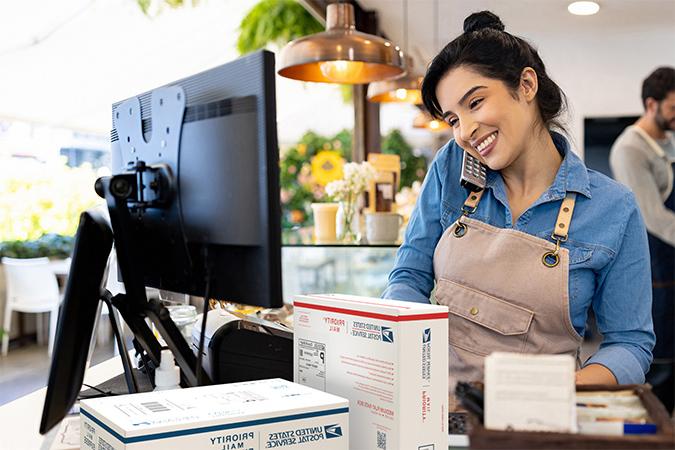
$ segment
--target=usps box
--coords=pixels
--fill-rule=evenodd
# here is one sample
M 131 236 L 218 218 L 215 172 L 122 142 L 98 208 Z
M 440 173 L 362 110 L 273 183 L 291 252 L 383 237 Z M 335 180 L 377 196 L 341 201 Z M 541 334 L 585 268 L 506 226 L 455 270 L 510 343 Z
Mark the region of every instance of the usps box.
M 448 309 L 444 306 L 335 294 L 298 296 L 294 300 L 294 380 L 299 383 L 350 399 L 350 448 L 361 450 L 390 450 L 394 449 L 435 450 L 447 448 L 448 374 Z
M 303 449 L 348 450 L 348 403 L 345 399 L 280 379 L 267 380 L 99 398 L 81 401 L 81 450 L 159 449 L 166 450 L 258 450 L 279 448 L 297 450 Z

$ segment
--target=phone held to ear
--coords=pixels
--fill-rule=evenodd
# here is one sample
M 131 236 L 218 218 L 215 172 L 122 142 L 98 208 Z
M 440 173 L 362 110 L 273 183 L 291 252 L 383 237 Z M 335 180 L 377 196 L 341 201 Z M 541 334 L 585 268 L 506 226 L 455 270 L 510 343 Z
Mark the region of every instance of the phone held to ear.
M 479 160 L 468 153 L 469 152 L 464 151 L 462 165 L 462 169 L 460 179 L 460 184 L 472 191 L 478 191 L 484 189 L 486 185 L 486 168 Z

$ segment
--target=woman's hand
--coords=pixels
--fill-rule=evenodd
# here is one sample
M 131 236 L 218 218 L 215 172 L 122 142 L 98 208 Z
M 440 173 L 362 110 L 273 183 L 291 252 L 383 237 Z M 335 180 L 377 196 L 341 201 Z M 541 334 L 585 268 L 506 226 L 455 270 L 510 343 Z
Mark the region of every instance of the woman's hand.
M 576 385 L 601 384 L 614 385 L 618 383 L 613 373 L 605 367 L 599 364 L 591 364 L 576 372 Z

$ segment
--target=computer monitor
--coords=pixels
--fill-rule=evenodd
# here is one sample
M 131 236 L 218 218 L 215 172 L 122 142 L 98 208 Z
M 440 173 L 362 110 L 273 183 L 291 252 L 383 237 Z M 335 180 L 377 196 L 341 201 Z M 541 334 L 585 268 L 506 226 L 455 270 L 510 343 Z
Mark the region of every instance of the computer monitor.
M 94 211 L 89 211 L 81 214 L 64 300 L 61 306 L 48 382 L 48 386 L 40 429 L 40 433 L 45 433 L 61 420 L 77 399 L 82 383 L 90 352 L 90 344 L 93 340 L 93 332 L 99 306 L 99 298 L 101 294 L 101 287 L 108 256 L 112 247 L 113 235 L 105 219 Z
M 279 197 L 279 157 L 276 126 L 274 54 L 267 51 L 261 51 L 170 84 L 183 89 L 185 96 L 182 128 L 179 135 L 170 123 L 176 98 L 162 97 L 152 106 L 152 91 L 138 95 L 141 120 L 130 116 L 124 105 L 135 98 L 113 104 L 113 129 L 111 135 L 113 174 L 119 174 L 129 170 L 140 157 L 147 165 L 167 163 L 175 174 L 177 186 L 174 200 L 165 208 L 152 208 L 140 213 L 145 226 L 139 228 L 141 251 L 137 252 L 136 271 L 143 274 L 145 285 L 176 292 L 203 296 L 205 291 L 204 252 L 206 246 L 215 273 L 210 288 L 213 297 L 254 305 L 273 307 L 282 307 L 281 274 L 281 217 Z M 142 120 L 142 131 L 128 130 L 122 135 L 120 129 L 130 117 L 131 127 Z M 176 139 L 181 139 L 177 148 L 171 148 Z M 164 121 L 161 129 L 153 122 Z M 187 240 L 187 248 L 181 243 Z
M 135 342 L 156 366 L 159 362 L 160 346 L 144 319 L 150 319 L 174 353 L 187 385 L 196 385 L 200 380 L 197 360 L 160 302 L 146 299 L 144 286 L 268 307 L 282 307 L 281 270 L 281 235 L 275 93 L 274 54 L 261 51 L 234 61 L 114 104 L 111 138 L 113 176 L 97 180 L 96 191 L 107 201 L 118 260 L 126 293 L 115 296 L 112 301 L 134 334 Z M 40 432 L 44 433 L 64 417 L 75 401 L 82 383 L 86 362 L 80 358 L 87 353 L 95 319 L 90 312 L 98 304 L 103 273 L 100 269 L 102 245 L 97 242 L 77 245 L 55 344 Z M 85 237 L 93 232 L 81 227 L 76 241 L 91 242 Z M 93 259 L 98 262 L 90 267 L 85 261 Z M 64 357 L 73 364 L 58 363 Z

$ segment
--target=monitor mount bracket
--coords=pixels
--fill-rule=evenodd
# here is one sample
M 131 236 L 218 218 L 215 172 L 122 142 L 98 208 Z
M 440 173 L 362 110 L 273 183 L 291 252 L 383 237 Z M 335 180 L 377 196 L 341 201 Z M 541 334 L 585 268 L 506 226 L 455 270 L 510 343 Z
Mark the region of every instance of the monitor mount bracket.
M 158 300 L 146 298 L 143 274 L 134 269 L 138 249 L 142 248 L 137 241 L 138 233 L 134 231 L 139 222 L 133 217 L 142 215 L 147 209 L 164 209 L 170 206 L 175 196 L 176 178 L 170 167 L 178 167 L 178 157 L 181 131 L 186 102 L 185 93 L 180 86 L 170 86 L 154 90 L 151 95 L 152 121 L 151 140 L 145 141 L 140 99 L 134 97 L 122 103 L 113 111 L 113 122 L 119 138 L 122 161 L 128 172 L 96 180 L 96 193 L 107 201 L 118 260 L 126 293 L 116 295 L 110 302 L 118 309 L 141 347 L 155 366 L 159 366 L 161 355 L 161 346 L 144 319 L 149 318 L 173 353 L 186 386 L 198 386 L 197 359 L 182 334 L 170 317 L 168 309 Z M 146 165 L 146 161 L 166 161 L 167 164 Z M 209 377 L 202 373 L 202 383 L 211 384 Z

